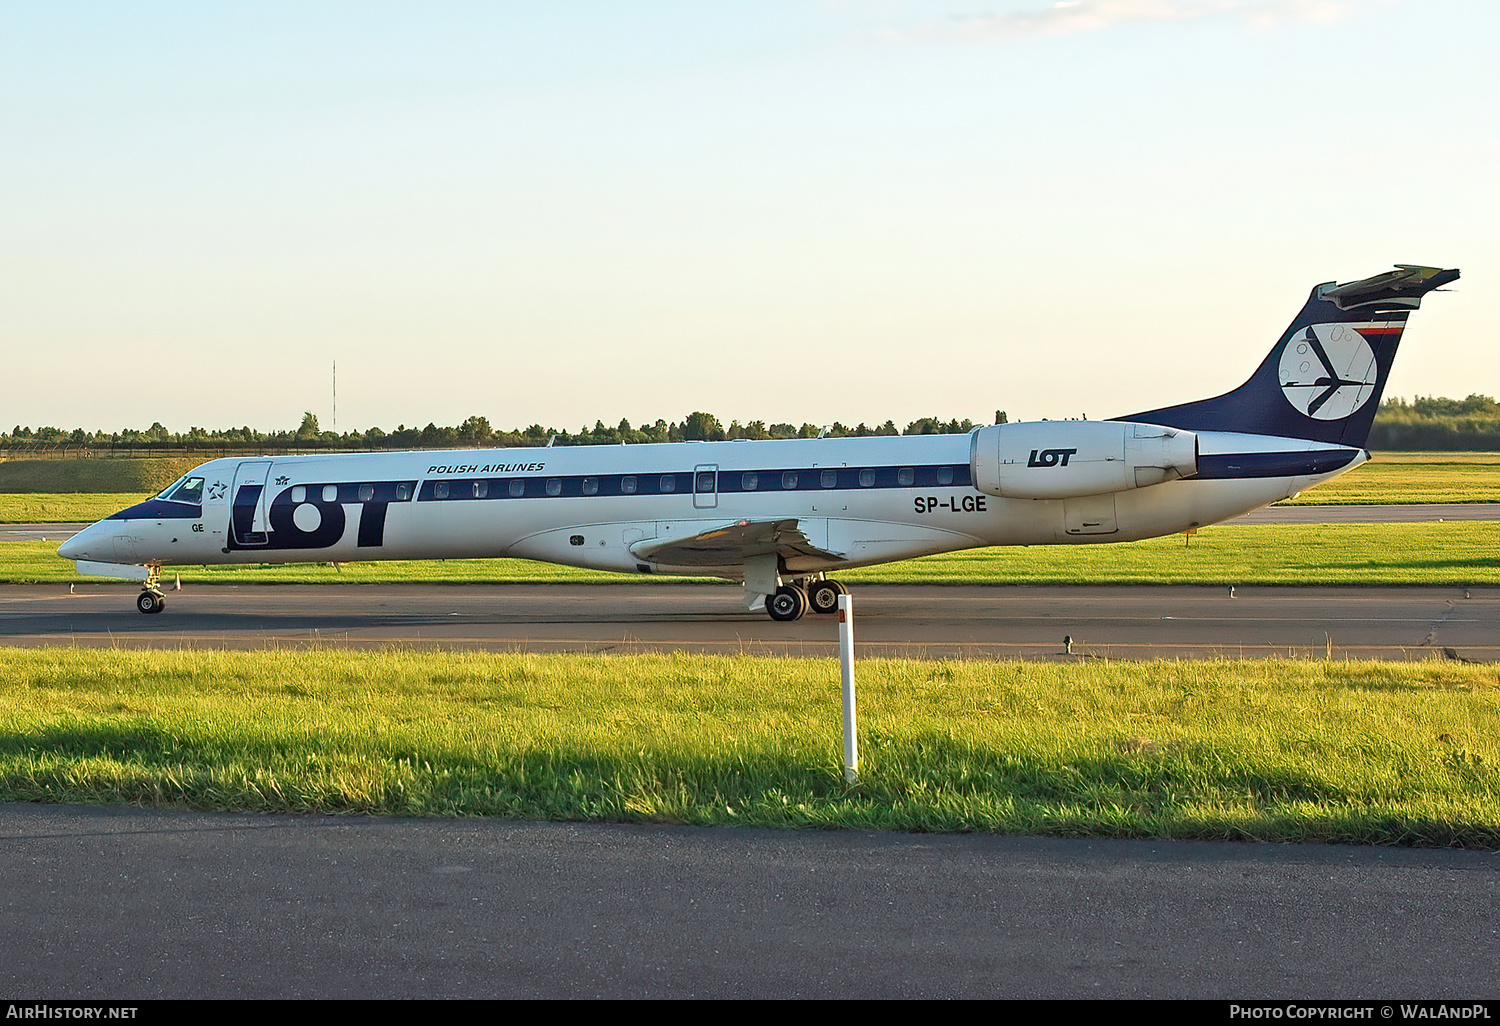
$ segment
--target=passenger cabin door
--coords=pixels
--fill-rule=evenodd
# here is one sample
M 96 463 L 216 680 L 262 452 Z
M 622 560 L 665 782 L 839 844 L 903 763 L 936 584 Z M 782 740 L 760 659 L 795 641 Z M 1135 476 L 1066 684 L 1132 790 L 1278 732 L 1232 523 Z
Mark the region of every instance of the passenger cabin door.
M 231 512 L 231 532 L 235 543 L 242 546 L 266 545 L 268 541 L 268 507 L 267 482 L 272 464 L 270 460 L 243 461 L 237 467 L 232 491 Z
M 693 479 L 694 507 L 700 509 L 712 509 L 717 508 L 717 479 L 718 467 L 714 464 L 696 465 Z

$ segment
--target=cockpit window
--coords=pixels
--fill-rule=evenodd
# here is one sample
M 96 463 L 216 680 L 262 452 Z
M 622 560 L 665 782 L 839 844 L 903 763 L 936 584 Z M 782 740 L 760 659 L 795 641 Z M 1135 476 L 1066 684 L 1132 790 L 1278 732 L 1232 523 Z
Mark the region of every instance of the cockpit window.
M 202 504 L 202 494 L 204 483 L 204 477 L 186 477 L 177 484 L 162 493 L 161 497 L 167 500 L 197 505 Z

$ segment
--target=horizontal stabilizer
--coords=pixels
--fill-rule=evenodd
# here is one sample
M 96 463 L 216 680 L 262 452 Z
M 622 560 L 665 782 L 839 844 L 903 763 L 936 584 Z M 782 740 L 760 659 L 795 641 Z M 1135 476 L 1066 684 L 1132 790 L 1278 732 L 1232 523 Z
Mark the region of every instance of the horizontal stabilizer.
M 1418 307 L 1423 295 L 1459 278 L 1460 274 L 1457 269 L 1443 269 L 1418 265 L 1396 264 L 1398 269 L 1353 282 L 1321 287 L 1318 291 L 1319 298 L 1333 301 L 1342 311 L 1375 304 Z

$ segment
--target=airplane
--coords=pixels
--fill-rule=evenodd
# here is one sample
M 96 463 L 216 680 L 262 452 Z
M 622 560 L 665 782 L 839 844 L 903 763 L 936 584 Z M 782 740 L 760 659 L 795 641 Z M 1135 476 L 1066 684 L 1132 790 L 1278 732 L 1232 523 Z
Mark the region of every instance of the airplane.
M 1233 518 L 1343 474 L 1371 458 L 1364 447 L 1407 319 L 1426 294 L 1459 278 L 1459 270 L 1400 264 L 1392 271 L 1357 281 L 1321 283 L 1257 369 L 1238 389 L 1213 398 L 1102 421 L 1062 420 L 989 425 L 966 434 L 216 458 L 196 468 L 155 496 L 87 527 L 58 548 L 82 573 L 142 581 L 137 610 L 154 615 L 165 607 L 159 580 L 163 566 L 514 557 L 624 573 L 707 576 L 742 581 L 751 611 L 761 606 L 777 622 L 834 611 L 845 588 L 829 572 L 976 547 L 1130 541 L 1176 533 Z

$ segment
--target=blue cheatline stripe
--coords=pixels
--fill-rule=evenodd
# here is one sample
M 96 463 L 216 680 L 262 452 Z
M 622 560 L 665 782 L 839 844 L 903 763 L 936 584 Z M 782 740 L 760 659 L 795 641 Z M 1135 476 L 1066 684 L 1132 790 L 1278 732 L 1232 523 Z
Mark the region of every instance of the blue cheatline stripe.
M 1197 479 L 1221 479 L 1313 476 L 1333 472 L 1346 466 L 1358 455 L 1357 451 L 1339 449 L 1293 452 L 1255 453 L 1199 456 Z
M 550 476 L 476 477 L 429 479 L 422 484 L 417 501 L 463 501 L 529 498 L 689 494 L 696 492 L 739 493 L 893 489 L 904 488 L 970 487 L 972 482 L 968 463 L 919 466 L 858 467 L 737 470 L 695 473 L 656 473 Z

